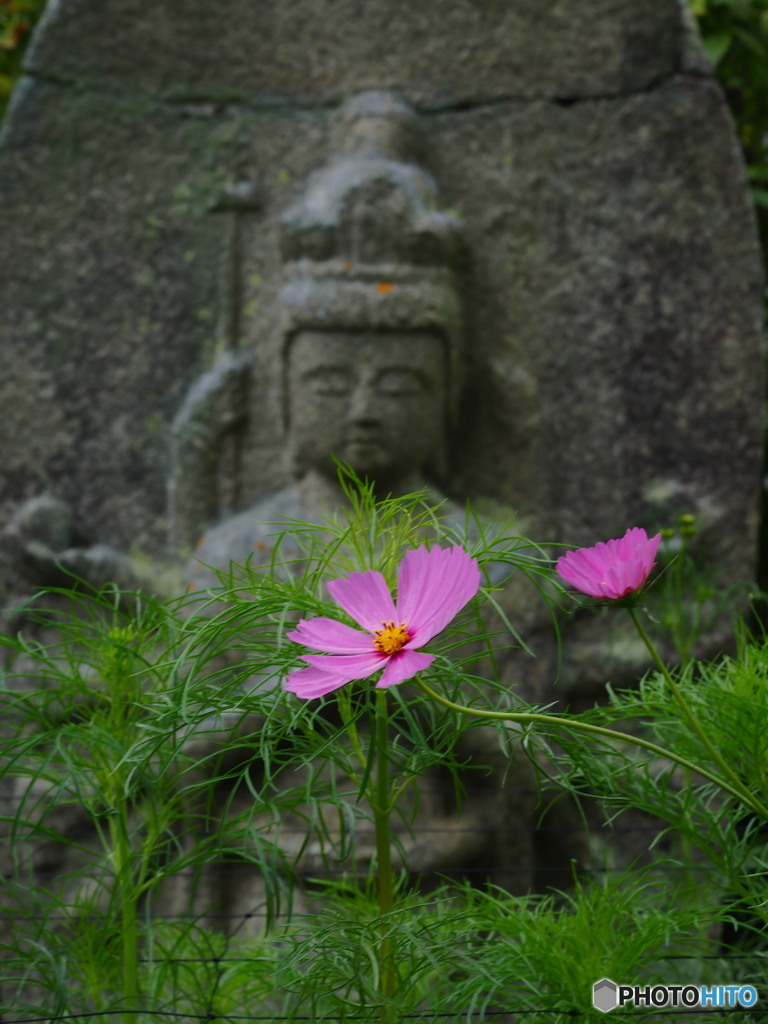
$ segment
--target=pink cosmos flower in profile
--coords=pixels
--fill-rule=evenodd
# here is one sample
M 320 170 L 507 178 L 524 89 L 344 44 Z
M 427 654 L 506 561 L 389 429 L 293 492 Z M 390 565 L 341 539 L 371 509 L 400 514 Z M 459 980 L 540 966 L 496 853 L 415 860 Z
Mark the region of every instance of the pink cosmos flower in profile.
M 643 528 L 629 528 L 622 538 L 598 543 L 593 547 L 569 551 L 558 559 L 556 567 L 558 574 L 566 581 L 582 592 L 592 597 L 615 600 L 623 598 L 640 589 L 650 574 L 661 538 L 660 533 L 649 539 Z
M 461 548 L 420 547 L 406 552 L 399 570 L 396 603 L 380 572 L 373 570 L 355 573 L 327 584 L 329 592 L 338 605 L 359 624 L 361 631 L 326 616 L 300 622 L 287 637 L 321 654 L 301 655 L 308 667 L 290 673 L 283 682 L 287 690 L 305 699 L 323 696 L 351 681 L 367 677 L 380 669 L 384 670 L 375 687 L 386 688 L 402 683 L 430 665 L 435 657 L 417 650 L 438 634 L 477 592 L 480 584 L 480 572 L 477 562 Z

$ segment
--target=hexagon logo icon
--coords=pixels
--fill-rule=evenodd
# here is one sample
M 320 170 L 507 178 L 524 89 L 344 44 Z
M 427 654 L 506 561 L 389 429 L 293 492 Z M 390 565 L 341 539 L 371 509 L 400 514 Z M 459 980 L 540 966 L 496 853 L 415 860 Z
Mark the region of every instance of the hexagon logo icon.
M 617 995 L 618 987 L 614 982 L 607 978 L 603 978 L 594 984 L 593 991 L 592 1001 L 594 1008 L 602 1012 L 607 1013 L 616 1007 L 618 1002 Z

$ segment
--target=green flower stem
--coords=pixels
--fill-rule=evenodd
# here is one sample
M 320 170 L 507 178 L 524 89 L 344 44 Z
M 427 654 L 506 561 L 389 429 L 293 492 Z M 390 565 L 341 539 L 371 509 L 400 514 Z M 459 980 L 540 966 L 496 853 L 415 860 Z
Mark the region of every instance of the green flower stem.
M 385 690 L 376 690 L 375 719 L 376 771 L 375 788 L 371 802 L 375 822 L 377 862 L 377 881 L 379 912 L 382 919 L 380 927 L 379 963 L 381 991 L 385 1001 L 380 1008 L 380 1018 L 383 1024 L 388 1024 L 392 1019 L 391 1001 L 395 992 L 395 974 L 392 953 L 392 941 L 389 933 L 390 921 L 386 919 L 392 910 L 394 901 L 391 847 L 390 815 L 391 811 L 388 757 L 388 720 Z
M 635 608 L 630 606 L 627 610 L 656 667 L 660 672 L 689 724 L 714 761 L 730 781 L 729 790 L 737 795 L 760 816 L 768 821 L 768 809 L 754 796 L 730 767 L 711 741 L 695 716 L 669 671 L 662 660 L 639 619 Z
M 539 724 L 577 732 L 583 732 L 617 741 L 626 742 L 646 749 L 661 757 L 672 760 L 683 767 L 707 779 L 739 800 L 745 799 L 743 786 L 736 787 L 709 770 L 695 764 L 687 759 L 649 741 L 611 729 L 559 716 L 535 713 L 486 711 L 457 704 L 439 694 L 421 680 L 417 684 L 430 697 L 442 705 L 460 713 L 485 719 L 500 720 L 532 725 Z M 750 793 L 748 794 L 750 806 L 756 807 Z
M 122 919 L 122 966 L 123 996 L 128 1009 L 125 1015 L 126 1024 L 130 1024 L 135 1018 L 139 992 L 138 973 L 137 902 L 137 896 L 132 881 L 130 841 L 128 835 L 127 808 L 124 800 L 117 800 L 114 814 L 110 819 L 110 829 L 112 841 L 112 859 Z

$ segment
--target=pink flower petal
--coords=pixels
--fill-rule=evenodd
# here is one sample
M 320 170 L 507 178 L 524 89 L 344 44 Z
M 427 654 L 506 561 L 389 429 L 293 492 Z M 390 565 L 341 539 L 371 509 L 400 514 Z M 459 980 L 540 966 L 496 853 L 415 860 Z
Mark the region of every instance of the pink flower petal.
M 399 684 L 412 677 L 420 671 L 426 669 L 434 660 L 434 656 L 420 652 L 405 649 L 389 658 L 387 665 L 380 679 L 376 684 L 376 688 L 387 688 Z
M 295 629 L 287 634 L 288 638 L 309 648 L 331 654 L 352 654 L 370 651 L 372 647 L 372 639 L 369 633 L 364 633 L 336 620 L 325 617 L 319 617 L 311 620 L 300 620 Z
M 648 576 L 653 568 L 658 550 L 661 540 L 661 535 L 660 533 L 649 539 L 643 549 L 643 563 L 646 576 Z
M 628 529 L 622 538 L 597 543 L 591 548 L 584 548 L 568 552 L 558 559 L 556 568 L 561 577 L 577 589 L 593 597 L 607 599 L 620 599 L 640 589 L 646 581 L 652 569 L 661 538 L 660 534 L 649 539 L 644 529 L 636 527 Z
M 438 634 L 477 592 L 481 578 L 478 564 L 459 546 L 448 549 L 434 547 L 428 550 L 424 547 L 409 551 L 405 554 L 400 570 L 398 582 L 397 621 L 404 621 L 412 636 L 409 647 L 420 646 Z
M 337 655 L 302 655 L 302 659 L 310 665 L 325 673 L 351 681 L 364 678 L 383 667 L 386 658 L 372 648 L 370 652 L 365 654 Z
M 393 600 L 384 578 L 378 571 L 369 570 L 361 573 L 351 573 L 349 577 L 335 580 L 327 584 L 328 591 L 339 606 L 345 611 L 364 629 L 372 633 L 382 627 L 382 623 L 397 619 Z
M 596 565 L 592 564 L 583 557 L 585 551 L 581 550 L 569 552 L 559 558 L 556 566 L 558 574 L 567 582 L 579 590 L 593 597 L 605 597 L 602 578 L 604 574 Z
M 612 564 L 613 560 L 612 550 L 606 542 L 599 542 L 592 548 L 587 548 L 574 552 L 574 556 L 580 560 L 585 572 L 597 575 L 603 575 L 608 567 Z
M 303 699 L 309 699 L 323 696 L 347 684 L 349 680 L 345 677 L 333 676 L 314 667 L 307 667 L 288 674 L 283 683 L 285 689 Z
M 610 541 L 606 542 L 606 546 L 613 552 L 615 558 L 623 561 L 627 561 L 635 558 L 636 553 L 641 543 L 647 541 L 647 537 L 644 530 L 637 528 L 631 528 L 626 531 L 624 536 L 612 542 Z
M 611 599 L 619 599 L 639 588 L 645 580 L 645 575 L 642 570 L 642 566 L 639 562 L 624 561 L 608 568 L 606 572 L 606 579 L 605 596 Z

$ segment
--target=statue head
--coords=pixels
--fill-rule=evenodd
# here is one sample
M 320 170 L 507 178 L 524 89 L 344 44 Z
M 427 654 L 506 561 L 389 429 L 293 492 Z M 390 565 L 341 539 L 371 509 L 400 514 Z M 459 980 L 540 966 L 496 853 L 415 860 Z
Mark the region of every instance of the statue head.
M 283 348 L 285 424 L 297 474 L 310 468 L 335 476 L 333 457 L 349 462 L 357 472 L 391 489 L 417 470 L 437 476 L 455 415 L 461 378 L 461 319 L 458 278 L 463 246 L 457 218 L 438 209 L 437 186 L 429 174 L 411 162 L 417 123 L 406 103 L 391 94 L 376 92 L 358 96 L 342 109 L 339 157 L 311 176 L 300 199 L 284 213 L 281 222 Z
M 287 369 L 287 408 L 295 467 L 300 473 L 311 468 L 325 474 L 335 472 L 329 453 L 350 464 L 357 473 L 392 491 L 400 481 L 431 467 L 442 451 L 447 423 L 447 392 L 445 342 L 438 335 L 425 332 L 337 332 L 307 330 L 296 333 L 290 344 Z

